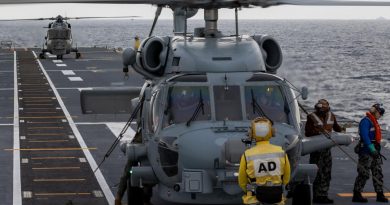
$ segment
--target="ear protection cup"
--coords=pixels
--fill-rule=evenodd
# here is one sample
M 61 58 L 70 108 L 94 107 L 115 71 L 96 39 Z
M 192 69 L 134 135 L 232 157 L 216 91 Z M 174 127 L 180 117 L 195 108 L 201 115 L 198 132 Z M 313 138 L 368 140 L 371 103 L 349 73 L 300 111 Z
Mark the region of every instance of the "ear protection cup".
M 267 118 L 265 117 L 258 117 L 253 120 L 252 119 L 251 125 L 248 131 L 249 132 L 248 134 L 252 140 L 253 139 L 257 138 L 254 135 L 254 131 L 257 131 L 252 129 L 255 125 L 256 124 L 260 123 L 264 124 L 268 124 L 268 125 L 270 129 L 271 135 L 270 137 L 274 137 L 275 135 L 275 128 L 271 125 L 273 125 L 273 122 Z M 268 136 L 270 135 L 268 134 L 267 134 Z

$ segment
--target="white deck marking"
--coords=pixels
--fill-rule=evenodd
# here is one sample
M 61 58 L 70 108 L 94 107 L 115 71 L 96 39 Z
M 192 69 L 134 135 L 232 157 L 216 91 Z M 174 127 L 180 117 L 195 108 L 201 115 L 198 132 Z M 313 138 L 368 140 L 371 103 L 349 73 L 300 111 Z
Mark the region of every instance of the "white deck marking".
M 85 156 L 86 156 L 87 160 L 91 167 L 92 171 L 93 171 L 97 168 L 97 164 L 90 152 L 87 148 L 88 148 L 78 129 L 73 120 L 70 116 L 70 114 L 67 109 L 58 92 L 46 71 L 45 70 L 39 59 L 37 59 L 37 61 L 42 71 L 46 77 L 54 93 L 58 100 L 59 104 L 61 107 L 65 115 L 74 134 L 82 149 Z M 95 171 L 95 176 L 101 188 L 102 189 L 107 201 L 110 205 L 114 205 L 114 196 L 109 187 L 105 179 L 100 170 L 101 169 L 97 169 L 96 173 Z M 36 52 L 32 51 L 35 57 L 37 57 Z
M 52 60 L 54 64 L 55 63 L 62 63 L 64 61 L 60 60 Z
M 79 88 L 80 89 L 78 89 L 80 93 L 82 90 L 93 90 L 93 88 Z
M 126 123 L 120 122 L 122 123 L 106 123 L 106 125 L 111 131 L 115 136 L 116 137 L 120 136 L 119 135 Z M 135 132 L 131 127 L 130 127 L 124 135 L 122 139 L 122 141 L 130 141 L 134 138 Z
M 93 90 L 93 88 L 89 87 L 84 87 L 80 88 L 74 87 L 70 87 L 66 88 L 57 88 L 57 90 L 80 90 L 78 91 L 85 90 Z
M 0 124 L 0 126 L 10 126 L 14 124 L 12 124 Z
M 19 126 L 19 114 L 18 93 L 17 74 L 16 51 L 14 51 L 14 119 L 13 123 L 14 127 L 13 132 L 14 141 L 13 150 L 14 148 L 13 155 L 13 204 L 16 205 L 21 205 L 22 203 L 21 183 L 20 166 L 20 157 Z
M 60 71 L 64 74 L 62 75 L 74 75 L 76 74 L 72 71 L 74 70 L 62 70 Z
M 69 77 L 67 78 L 71 81 L 82 81 L 84 80 L 80 77 Z
M 57 67 L 66 67 L 68 65 L 64 64 L 56 64 Z
M 3 91 L 14 90 L 14 88 L 0 88 L 0 91 Z

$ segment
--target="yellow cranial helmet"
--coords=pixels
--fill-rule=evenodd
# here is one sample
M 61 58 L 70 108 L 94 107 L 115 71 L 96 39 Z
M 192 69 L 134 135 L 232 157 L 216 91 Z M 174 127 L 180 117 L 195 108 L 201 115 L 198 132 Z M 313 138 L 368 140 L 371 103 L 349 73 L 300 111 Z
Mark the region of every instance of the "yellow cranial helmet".
M 274 134 L 274 129 L 272 126 L 273 123 L 268 119 L 264 117 L 258 117 L 251 121 L 251 126 L 249 134 L 251 138 L 253 138 L 257 141 L 269 141 L 270 139 Z

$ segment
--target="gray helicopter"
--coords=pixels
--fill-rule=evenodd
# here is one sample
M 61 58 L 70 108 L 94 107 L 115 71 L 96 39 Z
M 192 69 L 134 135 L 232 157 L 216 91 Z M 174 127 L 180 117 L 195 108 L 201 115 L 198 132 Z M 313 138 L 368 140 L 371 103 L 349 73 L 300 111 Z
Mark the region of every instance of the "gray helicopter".
M 40 54 L 39 55 L 40 58 L 43 59 L 45 58 L 45 53 L 49 53 L 57 56 L 57 59 L 62 59 L 64 54 L 69 54 L 74 51 L 77 59 L 81 57 L 81 55 L 78 51 L 77 47 L 75 48 L 72 46 L 73 42 L 71 31 L 71 24 L 66 21 L 71 18 L 65 17 L 65 18 L 60 15 L 56 16 L 58 17 L 52 18 L 47 19 L 50 20 L 55 20 L 49 24 L 47 33 L 45 37 L 45 42 Z
M 317 170 L 316 165 L 301 163 L 301 157 L 312 152 L 338 145 L 349 145 L 352 141 L 352 136 L 333 132 L 330 139 L 322 135 L 306 138 L 301 130 L 303 126 L 297 98 L 300 94 L 304 100 L 307 96 L 307 89 L 297 90 L 287 80 L 275 75 L 283 60 L 281 48 L 275 39 L 267 35 L 240 35 L 238 31 L 238 8 L 257 6 L 266 7 L 283 4 L 300 5 L 345 5 L 390 6 L 390 1 L 298 0 L 147 0 L 29 0 L 28 3 L 100 3 L 157 4 L 158 8 L 149 37 L 144 40 L 138 50 L 130 48 L 123 51 L 123 63 L 125 73 L 130 67 L 146 78 L 142 88 L 137 88 L 114 90 L 106 89 L 81 92 L 82 111 L 89 114 L 121 112 L 130 106 L 137 123 L 136 136 L 141 138 L 141 143 L 136 143 L 123 139 L 120 146 L 133 164 L 128 190 L 128 199 L 131 204 L 143 204 L 141 188 L 156 186 L 155 193 L 165 201 L 183 204 L 237 204 L 241 202 L 242 190 L 238 187 L 237 175 L 240 158 L 245 149 L 251 146 L 251 141 L 247 137 L 250 121 L 257 116 L 265 116 L 273 120 L 276 132 L 270 143 L 282 146 L 289 156 L 292 173 L 291 181 L 288 188 L 291 192 L 293 204 L 312 204 L 311 184 L 314 180 Z M 163 7 L 170 7 L 173 11 L 174 36 L 152 36 L 153 30 Z M 235 27 L 237 32 L 233 35 L 225 35 L 218 30 L 218 11 L 222 8 L 233 8 L 236 13 Z M 187 19 L 196 14 L 199 9 L 204 9 L 205 26 L 190 33 L 187 29 Z M 115 95 L 123 97 L 128 100 L 118 101 L 116 108 L 107 108 L 102 99 L 109 94 L 111 101 Z M 0 0 L 1 3 L 26 3 L 28 0 Z
M 73 39 L 71 31 L 71 25 L 67 20 L 76 19 L 91 19 L 114 18 L 135 18 L 139 16 L 127 16 L 105 17 L 65 17 L 58 15 L 57 17 L 45 18 L 21 19 L 16 19 L 0 20 L 1 21 L 14 21 L 33 20 L 37 20 L 41 21 L 44 20 L 51 20 L 54 22 L 50 22 L 47 27 L 43 27 L 48 29 L 45 37 L 45 41 L 40 54 L 39 53 L 39 58 L 44 59 L 46 52 L 56 56 L 57 59 L 63 59 L 63 55 L 73 52 L 75 53 L 75 58 L 77 59 L 81 57 L 81 53 L 79 53 L 78 48 L 73 46 Z

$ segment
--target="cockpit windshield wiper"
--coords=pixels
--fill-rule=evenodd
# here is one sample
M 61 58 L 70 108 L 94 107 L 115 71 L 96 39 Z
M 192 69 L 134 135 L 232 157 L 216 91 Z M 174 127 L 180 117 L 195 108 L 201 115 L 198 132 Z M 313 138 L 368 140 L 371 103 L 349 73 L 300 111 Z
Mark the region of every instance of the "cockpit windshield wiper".
M 189 126 L 190 126 L 190 123 L 195 120 L 198 115 L 200 110 L 202 111 L 202 115 L 206 114 L 204 112 L 204 104 L 203 99 L 202 92 L 200 89 L 199 95 L 200 93 L 199 100 L 198 104 L 193 114 L 189 120 L 187 121 L 186 125 Z
M 251 90 L 251 96 L 252 100 L 251 105 L 252 103 L 253 114 L 257 114 L 256 113 L 260 116 L 265 117 L 271 121 L 273 125 L 273 121 L 266 115 L 264 111 L 261 107 L 257 102 L 254 96 L 254 93 L 252 88 Z

